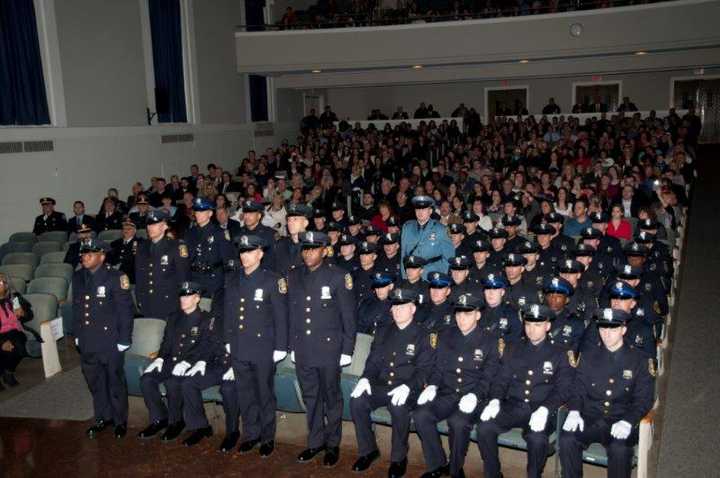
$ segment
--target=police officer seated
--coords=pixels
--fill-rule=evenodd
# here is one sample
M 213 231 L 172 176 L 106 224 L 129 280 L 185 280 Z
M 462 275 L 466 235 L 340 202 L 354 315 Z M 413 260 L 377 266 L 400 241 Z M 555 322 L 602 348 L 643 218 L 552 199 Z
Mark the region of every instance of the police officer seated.
M 76 233 L 77 242 L 72 242 L 69 246 L 64 259 L 64 263 L 70 264 L 76 270 L 80 262 L 80 248 L 82 243 L 94 236 L 94 232 L 88 224 L 82 224 L 78 229 Z
M 207 363 L 211 357 L 212 351 L 214 321 L 208 313 L 200 310 L 198 306 L 203 290 L 198 282 L 183 282 L 179 289 L 180 310 L 168 316 L 163 338 L 157 358 L 146 368 L 140 380 L 142 395 L 149 411 L 150 425 L 138 434 L 139 439 L 147 439 L 156 436 L 160 431 L 165 430 L 161 438 L 165 443 L 177 439 L 184 430 L 182 382 L 185 376 L 195 375 L 205 368 L 200 362 Z M 167 407 L 163 401 L 159 385 L 164 384 L 166 391 Z M 204 430 L 211 435 L 213 430 Z
M 385 405 L 388 409 L 392 418 L 392 431 L 391 464 L 388 477 L 403 477 L 406 471 L 409 433 L 410 429 L 410 412 L 418 394 L 424 385 L 434 360 L 434 354 L 427 331 L 414 321 L 417 295 L 414 291 L 396 288 L 391 295 L 393 322 L 377 332 L 365 365 L 363 374 L 352 392 L 350 405 L 360 456 L 351 469 L 357 472 L 365 471 L 380 455 L 372 427 L 371 412 Z
M 444 328 L 457 326 L 453 320 L 453 305 L 450 299 L 452 279 L 448 274 L 439 272 L 433 272 L 428 275 L 429 296 L 429 300 L 424 303 L 416 314 L 416 321 L 422 324 L 429 331 L 438 332 Z
M 582 453 L 591 443 L 600 443 L 607 450 L 608 462 L 608 477 L 629 478 L 631 474 L 634 446 L 637 442 L 640 421 L 653 407 L 655 367 L 652 360 L 647 358 L 640 352 L 632 349 L 624 342 L 629 314 L 620 309 L 606 308 L 599 311 L 597 319 L 602 346 L 585 349 L 579 361 L 567 406 L 569 411 L 559 438 L 562 477 L 573 478 L 582 476 Z
M 372 279 L 377 269 L 375 264 L 377 257 L 377 244 L 366 241 L 361 241 L 356 247 L 359 258 L 359 267 L 353 276 L 356 286 L 356 292 L 357 302 L 359 303 L 372 294 Z
M 527 476 L 540 478 L 548 455 L 550 434 L 554 431 L 557 408 L 567 400 L 575 357 L 549 342 L 547 335 L 551 327 L 552 312 L 546 307 L 538 304 L 527 304 L 521 313 L 524 323 L 524 337 L 516 343 L 500 347 L 500 368 L 491 386 L 489 395 L 491 399 L 482 411 L 477 429 L 478 445 L 484 464 L 484 477 L 495 478 L 502 476 L 497 443 L 498 435 L 516 427 L 522 428 L 528 449 Z
M 42 208 L 42 214 L 36 217 L 34 222 L 33 233 L 37 235 L 52 231 L 67 231 L 67 222 L 65 214 L 55 211 L 56 200 L 50 197 L 44 197 L 39 200 Z
M 403 258 L 403 263 L 405 270 L 406 278 L 400 281 L 399 285 L 400 287 L 414 290 L 418 295 L 418 305 L 422 305 L 428 301 L 429 287 L 427 281 L 423 280 L 423 268 L 427 262 L 426 260 L 418 256 L 410 255 Z
M 481 287 L 469 281 L 468 278 L 470 273 L 471 259 L 467 256 L 457 256 L 449 259 L 449 268 L 452 281 L 451 287 L 452 291 L 450 298 L 451 301 L 456 301 L 459 296 L 466 293 L 479 295 L 481 291 Z
M 487 331 L 493 333 L 499 338 L 504 338 L 506 342 L 510 342 L 518 340 L 522 335 L 522 324 L 517 311 L 513 306 L 507 303 L 504 299 L 508 285 L 507 279 L 503 276 L 498 274 L 489 274 L 486 279 L 482 281 L 485 302 L 486 304 L 481 325 Z
M 372 281 L 372 286 L 374 294 L 364 298 L 358 307 L 358 321 L 357 332 L 372 335 L 390 321 L 390 316 L 391 302 L 389 298 L 397 276 L 384 272 L 375 272 Z
M 486 402 L 492 380 L 498 369 L 499 354 L 498 339 L 482 330 L 478 325 L 484 303 L 482 297 L 468 294 L 460 296 L 454 304 L 454 317 L 458 328 L 448 328 L 437 334 L 431 335 L 431 344 L 435 348 L 436 358 L 427 380 L 427 385 L 418 398 L 418 407 L 413 412 L 413 419 L 422 443 L 424 458 L 428 471 L 422 478 L 432 478 L 448 475 L 455 477 L 464 477 L 463 466 L 469 444 L 471 431 L 477 420 L 477 404 Z M 449 464 L 436 425 L 446 419 L 449 428 L 450 458 Z
M 343 269 L 354 276 L 360 268 L 360 262 L 356 252 L 356 239 L 349 234 L 343 232 L 338 238 L 338 242 L 339 252 L 335 258 L 336 264 Z
M 570 299 L 573 295 L 575 290 L 571 283 L 561 277 L 552 277 L 547 280 L 543 286 L 544 301 L 551 311 L 552 326 L 548 334 L 551 341 L 555 344 L 565 349 L 577 353 L 580 347 L 586 329 L 586 325 L 584 321 L 575 311 L 571 310 L 567 307 Z

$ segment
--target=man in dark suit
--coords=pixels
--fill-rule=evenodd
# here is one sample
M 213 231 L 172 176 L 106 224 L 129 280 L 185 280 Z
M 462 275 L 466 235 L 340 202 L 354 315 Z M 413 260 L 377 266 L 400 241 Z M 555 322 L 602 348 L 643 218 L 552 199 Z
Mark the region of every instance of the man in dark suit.
M 88 225 L 91 229 L 95 229 L 95 219 L 92 217 L 85 214 L 85 206 L 83 201 L 78 200 L 74 202 L 73 207 L 74 216 L 68 220 L 68 231 L 71 233 L 77 233 L 80 226 L 84 224 Z

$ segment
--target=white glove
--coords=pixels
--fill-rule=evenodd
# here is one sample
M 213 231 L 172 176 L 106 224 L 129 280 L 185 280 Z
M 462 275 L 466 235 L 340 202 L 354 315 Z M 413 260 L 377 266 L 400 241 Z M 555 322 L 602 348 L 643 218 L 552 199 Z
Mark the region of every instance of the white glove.
M 532 414 L 530 418 L 529 423 L 530 429 L 534 432 L 540 432 L 544 430 L 547 422 L 549 411 L 546 407 L 542 406 L 535 410 Z
M 368 393 L 366 394 L 371 395 L 371 387 L 369 381 L 365 378 L 361 378 L 356 385 L 351 393 L 351 398 L 356 398 L 360 397 L 364 393 Z
M 177 376 L 182 376 L 191 368 L 191 364 L 186 361 L 183 361 L 177 364 L 176 364 L 172 371 L 172 375 Z
M 234 371 L 232 367 L 230 367 L 221 378 L 225 381 L 233 381 L 235 380 Z
M 620 440 L 624 440 L 628 438 L 632 430 L 632 426 L 628 421 L 622 420 L 613 424 L 611 428 L 611 435 L 615 438 Z
M 282 361 L 287 356 L 287 352 L 285 351 L 279 351 L 277 350 L 273 352 L 273 361 L 276 363 Z
M 569 432 L 574 432 L 578 430 L 582 432 L 584 429 L 584 421 L 579 412 L 577 411 L 570 411 L 563 425 L 563 430 Z
M 496 417 L 500 410 L 500 403 L 498 399 L 492 399 L 486 406 L 483 410 L 480 417 L 481 421 L 485 422 Z
M 461 412 L 468 414 L 472 413 L 476 409 L 478 401 L 476 394 L 472 393 L 468 393 L 462 397 L 459 403 L 459 408 Z
M 429 385 L 422 391 L 417 400 L 417 405 L 422 405 L 428 402 L 433 401 L 436 396 L 437 392 L 437 386 L 433 385 Z
M 410 393 L 410 388 L 404 384 L 397 387 L 390 391 L 387 395 L 392 397 L 391 401 L 392 405 L 397 406 L 403 406 L 405 403 Z
M 225 349 L 227 353 L 231 353 L 231 351 L 230 344 L 228 343 L 226 344 L 225 345 Z
M 163 358 L 156 358 L 144 371 L 144 373 L 150 373 L 154 370 L 156 370 L 161 373 L 164 361 Z
M 119 352 L 123 352 L 130 348 L 130 346 L 128 345 L 117 344 L 117 348 Z
M 79 346 L 79 339 L 77 338 L 75 338 L 75 345 L 78 346 Z
M 294 364 L 296 362 L 295 358 L 295 354 L 294 351 L 291 351 L 290 355 L 291 359 L 291 360 Z
M 339 362 L 341 367 L 344 367 L 351 364 L 352 358 L 350 355 L 342 354 L 340 358 L 340 362 Z
M 204 361 L 198 361 L 195 365 L 186 372 L 185 376 L 195 376 L 198 372 L 202 376 L 206 375 L 205 374 L 206 368 L 206 362 Z

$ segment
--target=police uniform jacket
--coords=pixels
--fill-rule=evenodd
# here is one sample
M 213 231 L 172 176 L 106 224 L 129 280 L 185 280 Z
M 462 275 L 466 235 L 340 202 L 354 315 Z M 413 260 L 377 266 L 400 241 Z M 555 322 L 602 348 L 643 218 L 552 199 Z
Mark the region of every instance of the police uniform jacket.
M 383 252 L 379 253 L 378 257 L 375 263 L 375 272 L 382 272 L 395 275 L 399 277 L 401 268 L 400 265 L 400 255 L 399 251 L 394 257 L 388 258 Z
M 353 289 L 353 281 L 351 276 L 333 264 L 323 262 L 314 272 L 304 265 L 290 270 L 288 276 L 288 307 L 291 312 L 289 324 L 289 349 L 294 352 L 298 362 L 310 367 L 317 366 L 337 366 L 341 354 L 352 355 L 354 348 L 357 321 L 356 316 L 356 300 Z
M 484 332 L 481 328 L 476 326 L 468 335 L 463 335 L 459 328 L 447 328 L 438 334 L 431 336 L 431 342 L 435 342 L 435 364 L 428 378 L 428 385 L 436 385 L 440 395 L 457 395 L 458 401 L 464 394 L 475 393 L 480 401 L 485 400 L 488 396 L 490 385 L 498 370 L 499 362 L 499 342 L 497 338 Z
M 191 275 L 192 279 L 202 285 L 208 295 L 211 295 L 223 287 L 224 281 L 223 266 L 226 260 L 235 259 L 236 255 L 231 240 L 229 231 L 223 230 L 217 225 L 212 222 L 203 227 L 197 226 L 187 231 L 185 238 L 190 258 Z
M 36 217 L 34 222 L 33 233 L 37 235 L 52 231 L 67 231 L 67 223 L 65 215 L 57 211 L 53 211 L 49 216 L 40 215 Z
M 138 247 L 144 240 L 135 236 L 130 240 L 126 242 L 123 237 L 114 241 L 110 244 L 111 250 L 107 262 L 114 266 L 119 266 L 119 270 L 128 275 L 131 284 L 135 284 L 135 259 Z
M 353 255 L 350 260 L 346 260 L 342 255 L 337 255 L 335 258 L 336 265 L 352 275 L 356 280 L 356 287 L 357 285 L 357 273 L 360 268 L 360 264 L 359 259 L 356 255 Z
M 80 252 L 79 254 L 80 246 L 80 241 L 75 241 L 77 242 L 70 243 L 64 259 L 64 263 L 70 264 L 73 268 L 73 269 L 77 268 L 77 267 L 80 262 Z
M 572 238 L 566 235 L 561 232 L 561 233 L 551 240 L 551 246 L 560 252 L 561 256 L 571 251 L 575 249 L 575 244 Z
M 190 272 L 189 253 L 186 245 L 179 241 L 165 237 L 155 243 L 150 240 L 140 242 L 135 259 L 135 272 L 136 284 L 135 293 L 139 311 L 144 317 L 166 318 L 171 312 L 179 309 L 179 301 L 178 290 L 181 283 L 190 280 Z
M 567 352 L 551 343 L 547 339 L 535 346 L 527 338 L 523 337 L 519 342 L 501 347 L 500 369 L 491 386 L 490 398 L 494 399 L 505 400 L 519 404 L 525 404 L 533 409 L 543 405 L 552 412 L 567 401 L 572 381 L 573 373 L 572 365 L 576 359 Z
M 557 313 L 552 322 L 551 330 L 548 333 L 548 337 L 552 343 L 566 350 L 571 350 L 576 354 L 580 348 L 586 328 L 586 324 L 584 320 L 568 309 L 566 308 Z
M 372 288 L 373 276 L 377 270 L 375 267 L 365 270 L 359 267 L 353 277 L 354 287 L 356 291 L 356 298 L 358 303 L 370 296 L 374 295 Z
M 239 228 L 235 237 L 239 237 L 243 235 L 255 235 L 262 238 L 266 245 L 261 265 L 265 269 L 283 273 L 283 271 L 276 269 L 275 258 L 276 234 L 275 230 L 260 223 L 253 229 L 250 229 L 244 225 Z
M 375 293 L 365 297 L 358 305 L 358 318 L 357 333 L 373 334 L 378 329 L 393 320 L 390 312 L 391 304 L 388 299 L 380 300 Z
M 241 270 L 234 274 L 226 286 L 224 303 L 225 340 L 230 343 L 233 357 L 241 361 L 254 362 L 272 360 L 273 351 L 288 351 L 288 328 L 287 281 L 279 275 L 266 269 L 258 268 L 248 275 Z
M 428 262 L 423 269 L 424 279 L 431 272 L 441 272 L 446 273 L 448 269 L 448 260 L 454 256 L 454 248 L 445 226 L 432 218 L 421 227 L 416 220 L 407 221 L 403 226 L 401 233 L 401 268 L 403 277 L 405 277 L 404 268 L 402 261 L 406 256 L 415 255 L 427 260 Z
M 542 276 L 547 277 L 555 275 L 557 264 L 564 253 L 552 244 L 547 249 L 541 249 L 538 256 L 536 268 L 537 268 Z
M 474 263 L 470 269 L 470 273 L 467 280 L 477 285 L 482 289 L 482 281 L 487 279 L 489 274 L 500 274 L 500 269 L 495 265 L 491 265 L 487 261 L 482 269 L 478 268 Z
M 95 219 L 87 214 L 83 214 L 81 218 L 74 216 L 67 221 L 67 230 L 70 232 L 75 232 L 84 224 L 88 225 L 91 229 L 95 230 Z
M 420 306 L 416 312 L 414 321 L 420 323 L 425 327 L 427 331 L 438 333 L 446 328 L 453 328 L 457 326 L 454 316 L 454 306 L 448 297 L 442 304 L 436 305 L 429 299 L 424 305 Z
M 418 294 L 417 304 L 420 305 L 424 304 L 430 301 L 429 292 L 429 283 L 421 279 L 420 279 L 414 283 L 409 282 L 407 279 L 403 279 L 398 283 L 398 287 L 404 289 L 412 290 Z M 417 318 L 417 311 L 416 316 Z
M 291 268 L 303 266 L 303 262 L 301 254 L 302 247 L 300 242 L 294 242 L 291 237 L 287 236 L 279 239 L 276 244 L 274 253 L 275 259 L 275 270 L 282 275 L 286 275 Z
M 538 291 L 538 287 L 534 284 L 524 282 L 524 276 L 515 284 L 509 286 L 506 290 L 503 300 L 514 307 L 519 309 L 527 304 L 541 302 L 541 297 Z
M 498 338 L 504 338 L 505 342 L 510 342 L 517 341 L 523 334 L 523 326 L 516 308 L 506 303 L 502 303 L 495 307 L 487 307 L 483 310 L 479 324 L 484 330 L 493 334 Z
M 655 370 L 653 362 L 637 351 L 625 345 L 613 353 L 603 346 L 585 349 L 579 359 L 568 405 L 569 410 L 578 410 L 586 420 L 606 419 L 612 422 L 624 420 L 635 426 L 652 409 L 654 398 L 654 380 Z
M 108 265 L 102 264 L 93 274 L 85 268 L 75 272 L 72 279 L 73 289 L 73 333 L 79 341 L 79 347 L 83 353 L 106 353 L 117 351 L 116 344 L 131 345 L 132 341 L 133 319 L 133 307 L 129 280 L 126 275 L 113 269 Z
M 168 317 L 158 357 L 163 359 L 166 367 L 170 370 L 177 364 L 183 361 L 193 364 L 198 361 L 204 361 L 210 364 L 218 355 L 218 349 L 222 349 L 222 344 L 217 338 L 218 332 L 215 326 L 215 318 L 208 312 L 203 312 L 199 307 L 189 314 L 181 310 L 175 311 Z
M 117 230 L 122 228 L 122 224 L 123 220 L 122 214 L 117 210 L 108 216 L 103 212 L 97 215 L 96 220 L 96 231 L 100 232 L 108 230 Z

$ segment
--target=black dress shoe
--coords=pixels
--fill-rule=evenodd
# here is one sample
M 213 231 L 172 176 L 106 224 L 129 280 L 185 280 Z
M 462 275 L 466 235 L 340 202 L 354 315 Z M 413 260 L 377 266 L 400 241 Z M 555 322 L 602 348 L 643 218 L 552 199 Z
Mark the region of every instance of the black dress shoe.
M 352 471 L 357 472 L 363 472 L 369 468 L 373 462 L 379 458 L 380 454 L 378 450 L 374 450 L 374 451 L 368 454 L 362 456 L 357 459 L 352 468 Z
M 392 462 L 389 469 L 388 474 L 388 478 L 399 478 L 404 476 L 406 472 L 407 462 L 407 458 L 399 462 Z
M 337 463 L 339 459 L 339 447 L 327 447 L 326 450 L 323 461 L 323 466 L 329 468 L 334 467 Z
M 233 432 L 227 435 L 226 435 L 221 444 L 218 450 L 223 453 L 227 453 L 234 449 L 239 439 L 239 432 Z
M 256 445 L 260 443 L 260 439 L 253 439 L 251 440 L 247 440 L 241 443 L 239 447 L 238 446 L 238 451 L 239 453 L 244 454 L 248 453 L 254 449 Z
M 270 440 L 261 444 L 260 448 L 259 449 L 259 454 L 261 458 L 266 458 L 270 456 L 273 452 L 274 450 L 274 440 Z
M 187 438 L 183 440 L 183 445 L 188 447 L 193 446 L 197 444 L 205 438 L 213 436 L 213 431 L 212 427 L 208 426 L 208 427 L 201 428 L 193 431 Z
M 446 465 L 426 473 L 421 476 L 421 478 L 438 478 L 440 477 L 449 475 L 449 467 L 450 466 Z
M 125 437 L 127 433 L 127 425 L 126 423 L 122 423 L 115 426 L 114 431 L 114 436 L 119 439 Z
M 168 442 L 173 441 L 179 437 L 185 427 L 185 423 L 181 419 L 181 421 L 169 424 L 169 425 L 161 437 L 162 442 Z
M 167 420 L 162 420 L 153 422 L 147 427 L 145 429 L 138 433 L 138 438 L 143 439 L 147 439 L 152 438 L 158 434 L 161 431 L 166 428 L 167 428 L 168 424 Z
M 305 450 L 298 455 L 297 460 L 300 463 L 305 463 L 309 462 L 317 455 L 325 449 L 325 447 L 319 447 L 317 448 L 309 448 Z
M 16 378 L 13 372 L 4 372 L 2 378 L 6 385 L 13 387 L 14 387 L 20 384 L 19 383 Z
M 113 424 L 112 421 L 107 421 L 102 419 L 98 419 L 94 425 L 87 429 L 86 433 L 89 439 L 93 439 L 101 432 L 105 429 Z

